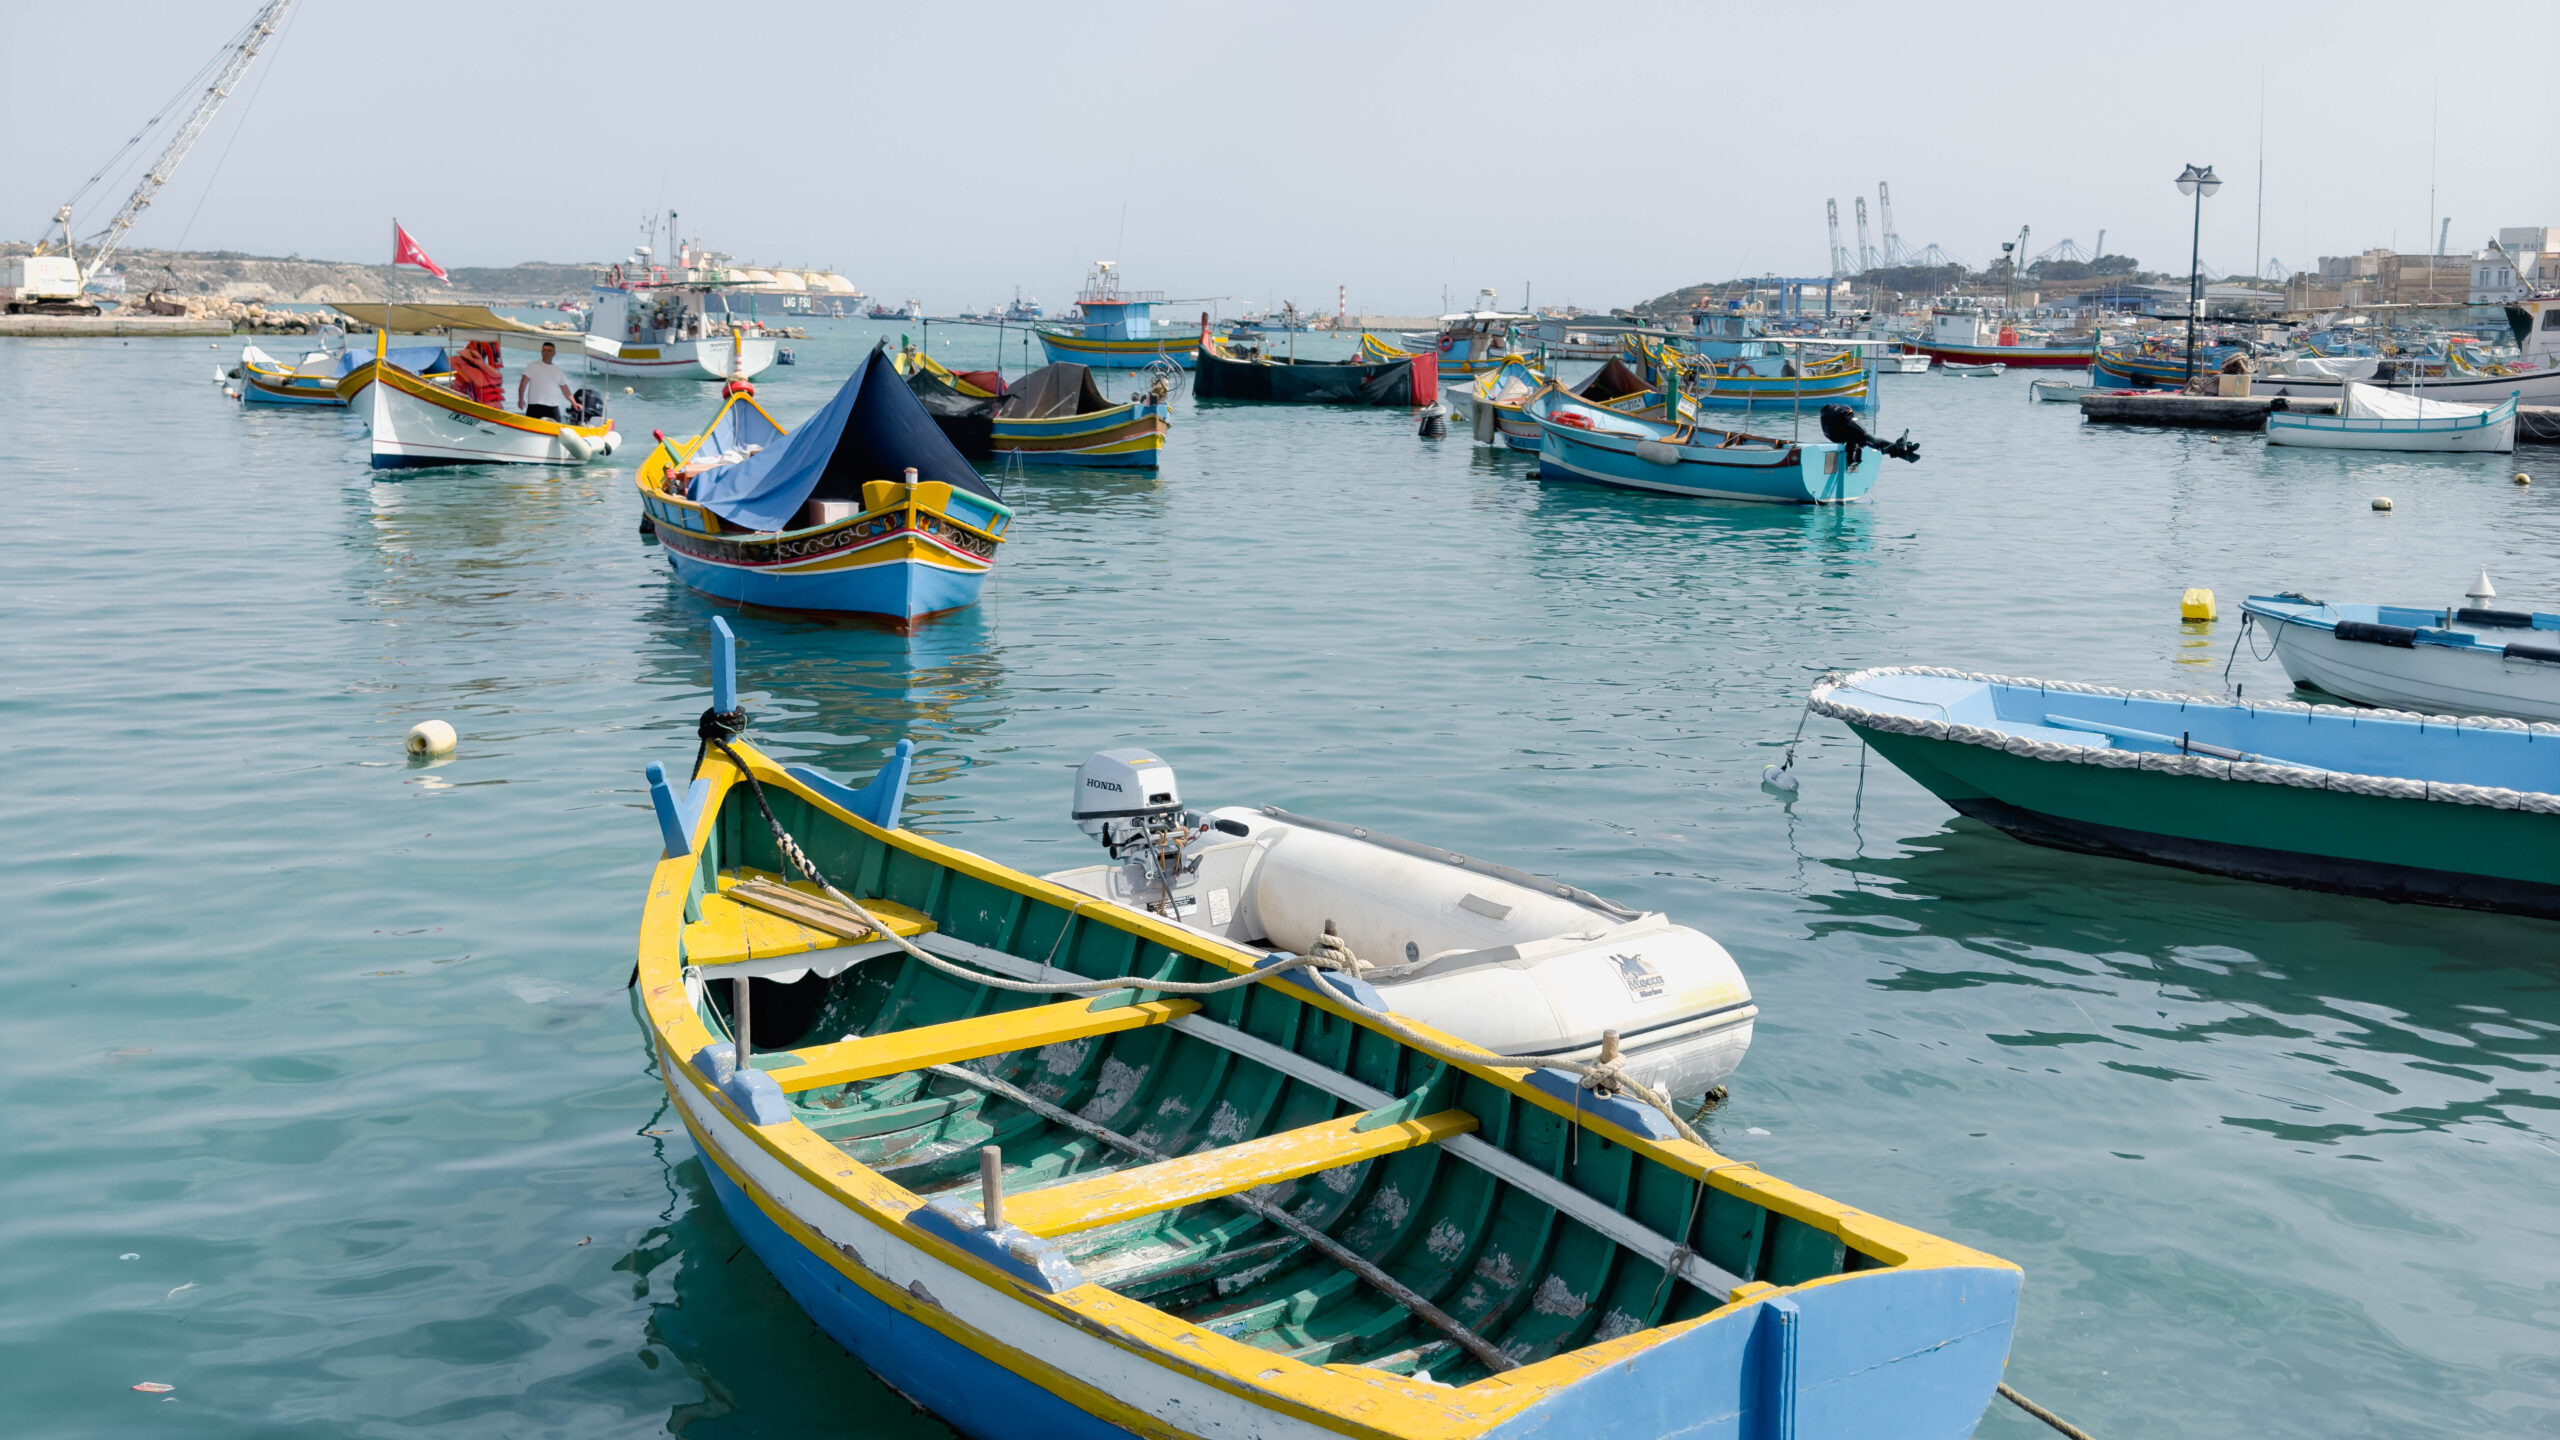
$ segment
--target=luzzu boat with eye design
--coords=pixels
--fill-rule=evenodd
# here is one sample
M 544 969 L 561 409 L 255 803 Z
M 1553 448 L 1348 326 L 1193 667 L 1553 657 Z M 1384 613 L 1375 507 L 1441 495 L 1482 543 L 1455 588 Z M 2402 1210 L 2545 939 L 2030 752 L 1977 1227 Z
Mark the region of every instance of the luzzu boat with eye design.
M 683 583 L 704 594 L 774 609 L 874 615 L 901 626 L 974 603 L 991 571 L 1013 514 L 958 452 L 900 378 L 880 346 L 831 401 L 797 430 L 787 431 L 755 402 L 751 389 L 736 387 L 703 433 L 678 442 L 663 437 L 635 475 L 646 519 Z
M 971 1437 L 1457 1440 L 1965 1437 L 1998 1387 L 2018 1306 L 2017 1267 L 1778 1180 L 1708 1147 L 1654 1095 L 1612 1083 L 1604 1066 L 1558 1068 L 1488 1054 L 1397 1012 L 1374 987 L 1298 955 L 1267 955 L 1009 868 L 898 827 L 908 746 L 859 791 L 730 738 L 746 725 L 724 644 L 705 753 L 689 785 L 650 766 L 662 850 L 643 901 L 636 982 L 659 1073 L 736 1230 L 816 1323 L 892 1386 Z

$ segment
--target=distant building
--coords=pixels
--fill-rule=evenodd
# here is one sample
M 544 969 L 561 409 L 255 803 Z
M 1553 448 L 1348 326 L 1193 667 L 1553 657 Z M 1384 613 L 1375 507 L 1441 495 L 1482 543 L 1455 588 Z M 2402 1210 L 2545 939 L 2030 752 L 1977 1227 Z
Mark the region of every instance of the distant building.
M 2472 304 L 2498 304 L 2513 301 L 2560 282 L 2560 227 L 2509 227 L 2499 230 L 2494 243 L 2470 258 L 2471 278 L 2468 299 Z

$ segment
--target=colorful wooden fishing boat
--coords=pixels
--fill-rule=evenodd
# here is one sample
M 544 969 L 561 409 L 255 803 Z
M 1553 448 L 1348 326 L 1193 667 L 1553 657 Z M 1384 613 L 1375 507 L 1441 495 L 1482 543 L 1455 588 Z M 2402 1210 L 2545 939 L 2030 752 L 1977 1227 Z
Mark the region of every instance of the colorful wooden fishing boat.
M 361 362 L 361 353 L 341 349 L 309 352 L 299 364 L 289 366 L 253 344 L 244 347 L 237 373 L 242 401 L 246 404 L 345 407 L 348 401 L 338 393 L 339 382 Z M 392 348 L 387 355 L 391 362 L 429 380 L 450 377 L 452 364 L 441 346 Z
M 1198 357 L 1194 393 L 1197 399 L 1289 403 L 1335 403 L 1407 407 L 1436 404 L 1439 393 L 1437 370 L 1431 361 L 1415 356 L 1324 361 L 1271 355 L 1259 347 L 1236 345 L 1204 334 Z
M 1542 479 L 1579 479 L 1607 485 L 1697 497 L 1802 504 L 1848 503 L 1864 498 L 1888 455 L 1916 460 L 1917 448 L 1904 441 L 1889 447 L 1858 432 L 1856 440 L 1789 440 L 1628 414 L 1578 399 L 1551 384 L 1525 407 L 1541 429 L 1539 474 Z M 1856 426 L 1845 406 L 1830 406 L 1821 411 L 1824 427 Z
M 1735 352 L 1720 356 L 1689 352 L 1648 336 L 1630 335 L 1623 342 L 1621 357 L 1649 386 L 1659 387 L 1667 366 L 1678 368 L 1683 393 L 1696 407 L 1758 409 L 1859 402 L 1869 394 L 1866 361 L 1854 351 L 1806 359 L 1793 341 L 1766 339 L 1726 348 Z
M 378 330 L 375 356 L 351 368 L 338 382 L 339 396 L 367 421 L 372 468 L 383 469 L 490 463 L 580 465 L 613 454 L 622 438 L 602 411 L 602 398 L 589 390 L 596 412 L 555 421 L 515 413 L 503 405 L 467 397 L 393 362 Z
M 996 371 L 953 372 L 920 351 L 901 349 L 894 363 L 916 396 L 963 455 L 975 461 L 1007 456 L 1028 465 L 1157 469 L 1170 426 L 1164 381 L 1131 401 L 1115 404 L 1097 387 L 1089 367 L 1076 362 L 1056 362 L 1006 383 Z
M 1187 370 L 1194 365 L 1200 342 L 1200 330 L 1185 326 L 1159 327 L 1152 318 L 1152 305 L 1164 302 L 1162 291 L 1122 291 L 1113 262 L 1097 262 L 1077 300 L 1078 319 L 1071 322 L 1054 322 L 1033 326 L 1050 362 L 1070 361 L 1101 369 L 1144 369 L 1160 358 Z
M 1941 308 L 1933 311 L 1929 335 L 1912 342 L 1914 349 L 1941 362 L 1976 363 L 1996 362 L 2019 368 L 2086 368 L 2093 362 L 2096 342 L 2024 344 L 2012 326 L 1993 320 L 1978 310 Z
M 2560 919 L 2560 725 L 2484 717 L 2449 720 L 2407 712 L 2214 698 L 1913 667 L 1885 667 L 1822 680 L 1812 689 L 1811 709 L 1846 722 L 1884 757 L 1958 811 L 2030 842 L 2303 888 Z
M 2347 380 L 2378 385 L 2394 390 L 2423 392 L 2430 399 L 2491 406 L 2512 396 L 2527 405 L 2560 405 L 2560 292 L 2546 292 L 2505 305 L 2504 310 L 2519 353 L 2515 362 L 2499 365 L 2474 363 L 2454 348 L 2436 357 L 2375 358 L 2369 371 L 2361 364 L 2340 367 L 2281 365 L 2261 370 L 2253 386 L 2256 393 L 2306 398 L 2336 398 Z M 2345 374 L 2317 373 L 2329 369 L 2343 369 Z
M 1548 376 L 1536 366 L 1515 355 L 1496 370 L 1478 376 L 1463 392 L 1467 396 L 1476 441 L 1535 453 L 1542 439 L 1537 420 L 1527 410 L 1530 401 L 1548 385 Z M 1664 391 L 1647 383 L 1621 356 L 1613 355 L 1588 378 L 1566 389 L 1567 394 L 1636 418 L 1659 420 L 1664 417 Z M 1684 393 L 1680 397 L 1680 419 L 1694 424 L 1699 414 L 1695 402 Z
M 908 747 L 861 790 L 726 740 L 708 748 L 689 784 L 649 767 L 661 849 L 642 904 L 636 978 L 658 1073 L 734 1229 L 814 1322 L 898 1392 L 970 1437 L 1191 1440 L 1747 1440 L 1969 1435 L 2000 1381 L 2016 1316 L 2021 1273 L 2010 1263 L 1788 1184 L 1690 1138 L 1683 1123 L 1596 1072 L 1506 1061 L 1380 1007 L 1374 989 L 1295 955 L 1266 955 L 1049 883 L 898 827 Z M 712 709 L 740 725 L 733 669 L 720 667 Z
M 2435 398 L 2428 392 L 2400 392 L 2348 380 L 2340 385 L 2339 414 L 2324 414 L 2306 410 L 2271 411 L 2265 421 L 2269 445 L 2364 451 L 2471 453 L 2511 453 L 2515 447 L 2519 396 L 2513 391 L 2495 405 L 2460 404 Z
M 2103 389 L 2182 388 L 2188 381 L 2188 364 L 2183 346 L 2154 336 L 2128 346 L 2100 348 L 2091 363 L 2093 387 Z M 2240 350 L 2237 345 L 2213 344 L 2198 346 L 2197 375 L 2211 375 Z
M 1386 341 L 1373 332 L 1363 331 L 1360 335 L 1356 352 L 1359 358 L 1370 361 L 1388 361 L 1410 359 L 1433 353 L 1427 349 L 1409 349 Z
M 1444 315 L 1433 347 L 1441 380 L 1460 381 L 1497 368 L 1514 354 L 1528 353 L 1534 347 L 1522 344 L 1517 333 L 1520 325 L 1537 321 L 1532 314 L 1485 310 Z
M 2560 615 L 2489 608 L 2493 594 L 2475 593 L 2468 604 L 2435 608 L 2316 601 L 2296 594 L 2247 597 L 2243 624 L 2261 626 L 2272 636 L 2275 655 L 2292 680 L 2362 704 L 2447 715 L 2491 715 L 2560 722 L 2560 634 Z
M 820 412 L 788 432 L 743 388 L 734 391 L 702 433 L 681 442 L 661 438 L 634 478 L 647 516 L 678 577 L 690 588 L 719 598 L 775 609 L 872 615 L 901 626 L 974 603 L 992 569 L 1012 513 L 943 435 L 897 373 L 882 343 Z

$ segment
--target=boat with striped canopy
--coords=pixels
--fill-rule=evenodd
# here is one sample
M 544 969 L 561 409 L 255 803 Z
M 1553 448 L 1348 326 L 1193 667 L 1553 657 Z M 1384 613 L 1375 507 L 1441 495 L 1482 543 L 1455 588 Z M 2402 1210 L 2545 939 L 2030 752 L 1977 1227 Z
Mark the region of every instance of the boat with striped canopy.
M 718 598 L 782 610 L 863 614 L 902 626 L 974 603 L 993 569 L 1013 513 L 950 443 L 896 373 L 883 341 L 825 407 L 795 430 L 787 430 L 757 403 L 751 387 L 735 381 L 711 423 L 696 437 L 659 440 L 634 477 L 646 518 L 679 578 L 690 588 Z
M 1614 1084 L 1605 1065 L 1558 1069 L 1487 1053 L 1383 1008 L 1369 986 L 1306 955 L 1260 952 L 1072 891 L 900 827 L 909 744 L 860 789 L 732 738 L 747 724 L 725 646 L 715 652 L 711 736 L 690 781 L 648 767 L 660 850 L 641 907 L 636 983 L 658 1073 L 736 1232 L 816 1324 L 899 1392 L 969 1436 L 1269 1440 L 1727 1440 L 1969 1435 L 1999 1383 L 2016 1317 L 2021 1273 L 2010 1263 L 1787 1183 L 1711 1148 L 1657 1095 Z

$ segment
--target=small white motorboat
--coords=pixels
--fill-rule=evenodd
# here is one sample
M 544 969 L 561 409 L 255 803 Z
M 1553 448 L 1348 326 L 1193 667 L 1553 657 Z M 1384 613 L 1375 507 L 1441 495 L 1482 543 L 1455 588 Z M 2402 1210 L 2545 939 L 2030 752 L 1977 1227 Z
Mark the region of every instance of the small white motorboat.
M 2030 381 L 2030 391 L 2033 401 L 2051 403 L 2076 403 L 2079 397 L 2096 392 L 2097 387 L 2061 379 L 2040 378 Z
M 2007 365 L 2001 362 L 1974 364 L 1946 361 L 1938 365 L 1939 372 L 1949 375 L 1969 378 L 1998 376 L 2005 373 Z
M 1926 373 L 1931 367 L 1931 356 L 1916 352 L 1886 352 L 1874 356 L 1875 369 L 1879 373 Z
M 1069 889 L 1146 912 L 1250 952 L 1333 953 L 1394 1010 L 1504 1054 L 1592 1060 L 1601 1054 L 1603 1032 L 1616 1032 L 1626 1073 L 1673 1096 L 1695 1096 L 1721 1083 L 1738 1065 L 1750 1041 L 1757 1008 L 1737 964 L 1713 938 L 1658 913 L 1633 910 L 1550 879 L 1352 826 L 1301 817 L 1271 806 L 1185 810 L 1172 767 L 1149 751 L 1124 747 L 1094 755 L 1077 772 L 1073 817 L 1113 860 L 1045 877 Z
M 2243 606 L 2246 622 L 2264 627 L 2273 638 L 2275 654 L 2291 679 L 2358 703 L 2426 713 L 2560 722 L 2560 615 L 2494 608 L 2495 592 L 2484 572 L 2463 605 L 2438 608 L 2323 602 L 2296 594 L 2248 597 Z
M 2337 415 L 2275 410 L 2266 417 L 2269 445 L 2396 452 L 2476 452 L 2509 453 L 2514 449 L 2519 395 L 2512 392 L 2499 404 L 2483 406 L 2428 399 L 2421 395 L 2343 380 Z

